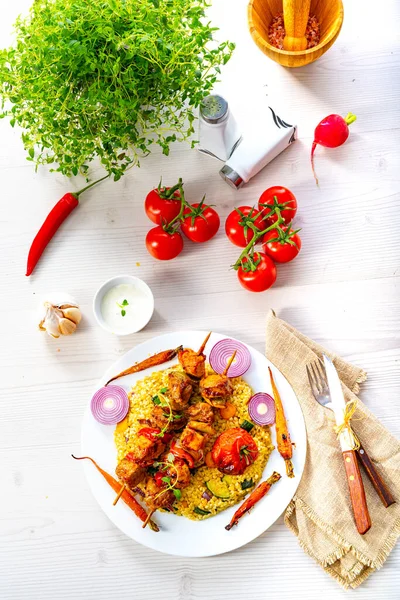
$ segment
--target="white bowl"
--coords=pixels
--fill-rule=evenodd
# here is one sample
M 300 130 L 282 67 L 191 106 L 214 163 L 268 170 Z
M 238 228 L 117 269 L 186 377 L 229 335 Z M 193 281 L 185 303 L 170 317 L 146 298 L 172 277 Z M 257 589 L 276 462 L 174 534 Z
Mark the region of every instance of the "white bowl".
M 142 280 L 136 277 L 128 275 L 121 275 L 110 279 L 103 283 L 97 291 L 94 297 L 93 304 L 93 311 L 98 324 L 105 330 L 119 336 L 126 336 L 137 332 L 143 329 L 149 322 L 154 312 L 154 297 L 152 292 L 148 285 Z M 132 285 L 142 290 L 148 298 L 148 302 L 146 306 L 146 310 L 142 312 L 141 317 L 136 326 L 132 329 L 128 329 L 125 331 L 118 330 L 116 331 L 106 323 L 102 315 L 101 306 L 104 295 L 112 288 L 122 284 L 127 284 Z

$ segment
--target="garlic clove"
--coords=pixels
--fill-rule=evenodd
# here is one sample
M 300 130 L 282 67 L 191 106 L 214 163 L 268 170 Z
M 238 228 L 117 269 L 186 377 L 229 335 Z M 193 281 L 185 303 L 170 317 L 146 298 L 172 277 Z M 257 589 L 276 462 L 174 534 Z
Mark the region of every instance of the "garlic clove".
M 74 306 L 69 306 L 65 308 L 63 306 L 62 311 L 63 313 L 65 318 L 70 320 L 71 321 L 76 325 L 80 323 L 82 317 L 81 312 L 78 307 Z
M 76 324 L 71 320 L 67 318 L 61 318 L 59 321 L 58 326 L 59 330 L 62 335 L 69 335 L 73 333 L 76 329 Z

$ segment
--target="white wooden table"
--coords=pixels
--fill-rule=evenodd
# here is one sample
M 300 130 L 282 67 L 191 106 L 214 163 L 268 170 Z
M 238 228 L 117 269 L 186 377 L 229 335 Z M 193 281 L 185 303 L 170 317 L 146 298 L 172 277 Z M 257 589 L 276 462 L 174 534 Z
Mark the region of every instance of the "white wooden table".
M 141 547 L 117 531 L 102 513 L 90 493 L 81 467 L 70 459 L 71 452 L 79 452 L 81 419 L 89 396 L 102 372 L 133 345 L 167 331 L 190 328 L 221 331 L 264 349 L 264 319 L 269 306 L 300 330 L 369 371 L 361 397 L 395 435 L 400 435 L 399 401 L 400 317 L 399 292 L 399 38 L 395 36 L 399 27 L 400 5 L 394 0 L 380 1 L 384 22 L 377 36 L 375 9 L 361 0 L 346 1 L 344 27 L 335 45 L 320 61 L 299 70 L 283 70 L 255 47 L 246 29 L 246 0 L 214 0 L 213 19 L 221 28 L 221 37 L 237 41 L 236 53 L 224 72 L 224 82 L 233 104 L 252 109 L 252 91 L 263 85 L 271 105 L 280 107 L 283 118 L 292 114 L 299 126 L 299 141 L 238 193 L 230 189 L 218 176 L 218 165 L 211 159 L 177 144 L 168 158 L 155 153 L 118 183 L 107 182 L 90 192 L 51 244 L 32 278 L 24 277 L 28 246 L 51 206 L 69 189 L 78 189 L 79 185 L 42 169 L 36 174 L 25 158 L 18 131 L 0 121 L 1 229 L 1 357 L 0 468 L 1 476 L 0 551 L 0 599 L 5 600 L 86 599 L 187 600 L 291 598 L 332 600 L 345 597 L 345 592 L 305 555 L 281 520 L 253 543 L 228 555 L 203 560 L 168 557 Z M 255 203 L 263 189 L 278 183 L 291 188 L 300 202 L 297 224 L 302 227 L 303 250 L 296 262 L 280 268 L 277 284 L 268 292 L 257 296 L 241 289 L 230 266 L 238 254 L 220 232 L 212 242 L 201 247 L 187 245 L 182 256 L 169 263 L 155 262 L 146 252 L 143 240 L 150 225 L 143 212 L 143 197 L 161 178 L 171 184 L 183 175 L 189 200 L 199 200 L 204 192 L 224 218 L 235 205 Z M 138 335 L 119 339 L 100 330 L 91 312 L 93 293 L 103 280 L 121 272 L 143 277 L 154 290 L 157 311 L 148 327 Z M 64 290 L 77 298 L 85 314 L 77 335 L 56 342 L 36 330 L 39 300 L 55 290 Z M 345 114 L 350 110 L 358 115 L 347 144 L 333 151 L 317 150 L 316 164 L 322 187 L 316 188 L 310 169 L 309 152 L 314 126 L 330 112 Z M 382 569 L 351 595 L 368 600 L 400 598 L 400 550 L 397 546 Z M 1 3 L 0 46 L 9 45 L 14 18 L 29 7 L 30 0 Z

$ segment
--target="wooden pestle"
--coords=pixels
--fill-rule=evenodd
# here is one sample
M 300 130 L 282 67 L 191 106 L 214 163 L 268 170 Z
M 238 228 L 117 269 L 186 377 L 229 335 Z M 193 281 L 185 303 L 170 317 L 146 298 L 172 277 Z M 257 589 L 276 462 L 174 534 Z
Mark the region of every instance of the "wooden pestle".
M 309 16 L 311 0 L 283 0 L 283 10 L 285 30 L 286 34 L 283 43 L 284 50 L 293 51 L 301 51 L 306 49 L 307 45 L 307 41 L 305 35 L 306 28 Z

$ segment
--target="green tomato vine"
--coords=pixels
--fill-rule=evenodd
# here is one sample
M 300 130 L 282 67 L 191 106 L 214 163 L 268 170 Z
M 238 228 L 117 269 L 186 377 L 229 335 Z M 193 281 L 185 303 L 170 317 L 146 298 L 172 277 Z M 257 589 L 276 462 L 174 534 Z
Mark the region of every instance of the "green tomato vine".
M 234 48 L 231 42 L 216 43 L 212 38 L 216 30 L 205 18 L 206 0 L 78 0 L 35 0 L 28 17 L 19 17 L 15 25 L 16 41 L 15 46 L 0 51 L 0 117 L 9 116 L 11 125 L 21 126 L 24 146 L 28 153 L 27 159 L 39 165 L 50 164 L 54 170 L 69 176 L 88 172 L 90 162 L 97 156 L 107 172 L 117 181 L 130 166 L 138 165 L 140 158 L 150 152 L 152 144 L 158 144 L 167 156 L 171 142 L 187 140 L 194 134 L 194 110 L 211 91 L 220 72 L 220 66 L 227 63 Z

